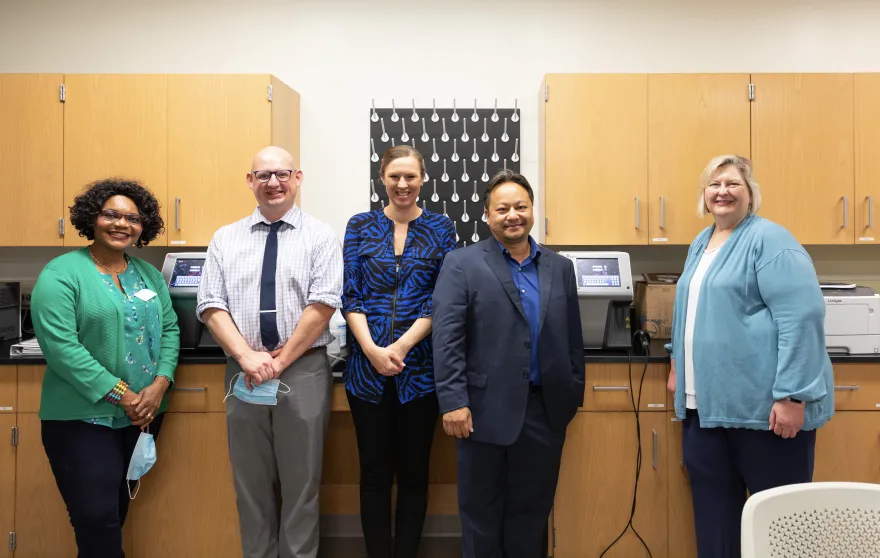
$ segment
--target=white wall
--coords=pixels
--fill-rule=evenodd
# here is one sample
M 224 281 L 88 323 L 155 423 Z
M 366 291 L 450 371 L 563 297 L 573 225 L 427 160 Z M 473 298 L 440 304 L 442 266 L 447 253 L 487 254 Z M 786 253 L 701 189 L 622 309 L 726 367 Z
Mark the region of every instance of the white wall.
M 414 97 L 418 106 L 450 106 L 454 97 L 462 107 L 478 99 L 481 106 L 512 106 L 515 98 L 522 109 L 522 172 L 537 184 L 537 111 L 541 78 L 548 72 L 643 72 L 880 71 L 880 1 L 874 0 L 689 0 L 488 0 L 408 1 L 276 0 L 247 2 L 234 0 L 0 0 L 0 72 L 135 73 L 274 73 L 302 94 L 301 163 L 306 177 L 301 199 L 307 210 L 331 224 L 341 237 L 348 216 L 368 208 L 368 111 L 371 99 L 387 107 L 393 97 L 400 107 L 409 105 Z M 14 253 L 0 249 L 0 262 L 10 261 Z M 636 251 L 651 261 L 650 248 Z M 674 249 L 670 267 L 679 260 Z M 16 262 L 28 254 L 15 253 Z

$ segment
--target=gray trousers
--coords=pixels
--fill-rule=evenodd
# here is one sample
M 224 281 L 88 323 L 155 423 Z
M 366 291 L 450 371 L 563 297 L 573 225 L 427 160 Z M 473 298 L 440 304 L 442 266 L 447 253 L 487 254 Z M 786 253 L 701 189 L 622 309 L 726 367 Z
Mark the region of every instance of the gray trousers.
M 322 469 L 323 446 L 329 422 L 332 380 L 326 349 L 322 348 L 303 356 L 283 372 L 278 379 L 290 388 L 290 393 L 277 395 L 277 405 L 270 406 L 246 403 L 231 395 L 226 402 L 229 450 L 233 473 L 244 558 L 316 558 L 319 544 L 319 492 Z M 227 359 L 226 386 L 241 369 L 234 359 Z

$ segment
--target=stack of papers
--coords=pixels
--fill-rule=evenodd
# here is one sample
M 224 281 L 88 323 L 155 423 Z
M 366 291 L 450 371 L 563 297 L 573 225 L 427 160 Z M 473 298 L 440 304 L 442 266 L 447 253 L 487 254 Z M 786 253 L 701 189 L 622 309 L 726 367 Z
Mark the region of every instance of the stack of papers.
M 10 351 L 10 357 L 26 357 L 30 356 L 35 357 L 42 356 L 42 351 L 38 343 L 36 338 L 32 338 L 11 346 Z

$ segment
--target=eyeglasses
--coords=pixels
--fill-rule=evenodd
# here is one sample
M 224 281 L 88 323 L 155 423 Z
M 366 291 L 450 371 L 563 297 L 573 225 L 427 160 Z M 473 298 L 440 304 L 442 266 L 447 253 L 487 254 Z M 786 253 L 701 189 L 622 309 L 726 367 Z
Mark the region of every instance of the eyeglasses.
M 99 212 L 99 216 L 110 222 L 117 222 L 124 218 L 131 225 L 139 225 L 143 223 L 143 216 L 131 213 L 127 214 L 124 214 L 114 210 L 108 209 L 104 209 Z
M 273 174 L 279 182 L 286 182 L 290 179 L 295 170 L 291 169 L 289 170 L 280 170 L 274 171 L 262 170 L 251 172 L 258 182 L 264 183 L 269 182 Z

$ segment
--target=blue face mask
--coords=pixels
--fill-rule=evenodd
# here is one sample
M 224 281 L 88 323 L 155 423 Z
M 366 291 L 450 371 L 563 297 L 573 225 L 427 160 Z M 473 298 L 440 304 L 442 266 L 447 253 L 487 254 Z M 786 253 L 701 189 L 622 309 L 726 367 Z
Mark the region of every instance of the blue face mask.
M 134 499 L 139 491 L 140 483 L 140 478 L 147 473 L 156 462 L 156 451 L 155 442 L 153 436 L 143 430 L 140 434 L 134 450 L 131 459 L 126 477 L 127 481 L 138 481 L 133 495 L 131 491 L 131 485 L 127 482 L 129 491 L 130 499 Z
M 249 390 L 245 383 L 245 373 L 239 373 L 234 380 L 234 385 L 224 399 L 224 401 L 233 395 L 240 400 L 247 403 L 266 405 L 277 405 L 277 393 L 285 394 L 290 392 L 290 388 L 276 379 L 269 380 L 259 385 L 253 385 L 253 390 Z M 279 386 L 283 386 L 286 391 L 279 391 Z

